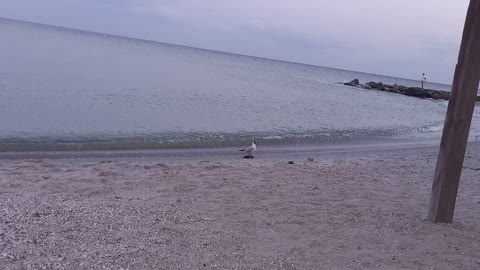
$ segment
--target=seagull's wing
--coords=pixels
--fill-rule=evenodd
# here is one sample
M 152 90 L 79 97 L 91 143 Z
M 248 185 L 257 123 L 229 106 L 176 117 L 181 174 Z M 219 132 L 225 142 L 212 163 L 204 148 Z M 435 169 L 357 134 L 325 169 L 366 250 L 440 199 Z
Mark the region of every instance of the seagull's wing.
M 256 149 L 252 146 L 250 146 L 246 148 L 245 147 L 244 151 L 250 154 L 251 153 Z

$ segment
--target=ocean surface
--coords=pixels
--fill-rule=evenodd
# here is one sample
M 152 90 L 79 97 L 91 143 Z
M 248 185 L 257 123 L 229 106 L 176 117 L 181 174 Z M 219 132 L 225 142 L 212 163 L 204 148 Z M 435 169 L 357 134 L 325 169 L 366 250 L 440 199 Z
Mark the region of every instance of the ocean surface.
M 340 82 L 357 78 L 364 83 L 372 80 L 418 87 L 418 81 L 231 54 L 36 24 L 0 19 L 0 31 L 2 38 L 0 45 L 0 151 L 30 150 L 168 148 L 217 147 L 242 145 L 254 138 L 262 145 L 286 144 L 311 144 L 340 143 L 357 140 L 387 138 L 394 136 L 428 137 L 441 131 L 447 107 L 447 102 L 421 99 L 371 90 L 364 90 L 341 85 Z M 427 83 L 429 89 L 450 90 L 448 85 Z M 479 129 L 477 109 L 472 129 Z

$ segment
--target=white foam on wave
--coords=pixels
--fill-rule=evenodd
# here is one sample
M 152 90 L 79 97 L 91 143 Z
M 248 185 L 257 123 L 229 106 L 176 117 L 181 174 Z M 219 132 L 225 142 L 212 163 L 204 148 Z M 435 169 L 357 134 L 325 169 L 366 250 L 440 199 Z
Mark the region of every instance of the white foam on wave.
M 423 127 L 419 128 L 419 131 L 425 133 L 436 132 L 443 131 L 444 124 L 443 126 L 443 124 L 439 124 L 441 125 L 431 126 Z

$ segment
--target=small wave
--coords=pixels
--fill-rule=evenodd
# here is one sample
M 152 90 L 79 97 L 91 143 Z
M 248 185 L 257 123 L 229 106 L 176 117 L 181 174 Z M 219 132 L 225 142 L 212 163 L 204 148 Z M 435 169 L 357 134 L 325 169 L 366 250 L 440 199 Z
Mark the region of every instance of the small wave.
M 283 138 L 283 137 L 278 135 L 274 135 L 272 136 L 266 136 L 262 137 L 262 139 L 269 140 L 275 140 L 275 139 L 279 140 Z
M 439 125 L 431 126 L 422 127 L 418 129 L 420 132 L 425 133 L 438 132 L 443 130 L 444 125 L 442 124 Z
M 334 144 L 343 143 L 360 139 L 372 139 L 416 132 L 426 133 L 439 131 L 444 127 L 439 125 L 437 126 L 428 126 L 418 129 L 401 128 L 383 129 L 330 130 L 326 131 L 279 132 L 251 133 L 246 132 L 242 133 L 176 133 L 149 135 L 139 135 L 128 137 L 98 136 L 94 136 L 59 138 L 40 137 L 36 138 L 0 138 L 0 152 L 31 151 L 70 151 L 93 150 L 120 150 L 143 149 L 178 149 L 201 148 L 234 147 L 242 146 L 251 142 L 255 138 L 260 145 L 281 145 L 304 144 Z

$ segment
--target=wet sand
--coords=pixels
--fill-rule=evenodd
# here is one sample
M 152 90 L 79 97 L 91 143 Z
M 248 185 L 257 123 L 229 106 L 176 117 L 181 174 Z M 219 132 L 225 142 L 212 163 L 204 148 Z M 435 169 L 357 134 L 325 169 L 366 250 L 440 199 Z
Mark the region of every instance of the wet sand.
M 166 155 L 149 155 L 145 158 L 107 155 L 87 158 L 0 160 L 0 269 L 480 269 L 480 144 L 472 142 L 469 146 L 461 181 L 454 224 L 433 224 L 425 220 L 438 147 L 427 146 L 399 149 L 317 152 L 284 152 L 266 157 L 259 151 L 255 159 L 246 160 L 236 153 L 224 158 L 215 158 L 215 154 L 170 158 Z

